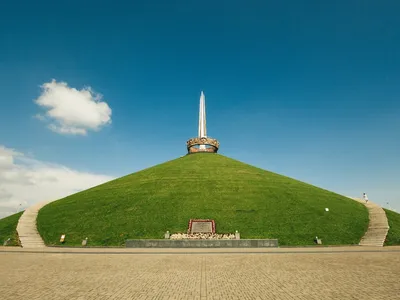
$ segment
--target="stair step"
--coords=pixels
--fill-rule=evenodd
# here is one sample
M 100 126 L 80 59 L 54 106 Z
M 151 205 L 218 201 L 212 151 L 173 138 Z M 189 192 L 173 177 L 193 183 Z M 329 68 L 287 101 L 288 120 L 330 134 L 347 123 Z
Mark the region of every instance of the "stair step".
M 359 245 L 364 246 L 372 246 L 383 247 L 389 228 L 387 217 L 385 211 L 378 205 L 370 201 L 369 200 L 367 204 L 364 200 L 356 198 L 350 198 L 363 204 L 367 207 L 369 215 L 369 225 L 367 230 L 364 235 L 361 239 Z
M 50 202 L 42 202 L 36 204 L 29 208 L 24 211 L 19 220 L 17 226 L 17 230 L 22 247 L 27 248 L 42 248 L 46 247 L 42 239 L 37 230 L 37 225 L 36 220 L 39 210 L 45 205 Z

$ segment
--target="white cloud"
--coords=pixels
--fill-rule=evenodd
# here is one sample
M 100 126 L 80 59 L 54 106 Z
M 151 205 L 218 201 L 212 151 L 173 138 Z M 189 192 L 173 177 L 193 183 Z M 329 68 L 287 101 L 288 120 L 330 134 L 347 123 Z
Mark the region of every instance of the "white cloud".
M 102 101 L 102 95 L 95 93 L 89 86 L 80 90 L 70 87 L 64 82 L 57 82 L 54 79 L 50 82 L 45 83 L 41 86 L 42 90 L 41 95 L 35 101 L 36 104 L 47 110 L 45 115 L 38 114 L 34 117 L 43 122 L 49 122 L 48 128 L 53 131 L 61 134 L 80 135 L 86 135 L 89 130 L 98 131 L 104 126 L 111 123 L 111 117 L 112 111 L 106 102 Z
M 113 179 L 112 177 L 73 170 L 61 165 L 53 164 L 36 160 L 13 150 L 0 145 L 0 218 L 15 213 L 18 208 L 22 209 L 30 206 L 35 203 L 42 201 L 49 201 L 59 199 L 82 190 L 95 186 Z

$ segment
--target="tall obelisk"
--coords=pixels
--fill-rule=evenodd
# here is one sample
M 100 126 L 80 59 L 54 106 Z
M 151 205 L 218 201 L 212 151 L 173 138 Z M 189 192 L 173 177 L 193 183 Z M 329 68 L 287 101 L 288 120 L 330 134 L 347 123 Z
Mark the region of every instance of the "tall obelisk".
M 186 143 L 188 154 L 195 153 L 203 152 L 212 153 L 217 153 L 220 145 L 218 140 L 207 136 L 206 123 L 205 97 L 203 91 L 201 91 L 200 99 L 199 114 L 198 132 L 198 136 L 193 138 L 189 139 Z
M 206 126 L 206 118 L 205 101 L 205 97 L 203 91 L 201 91 L 200 100 L 199 117 L 198 138 L 207 137 Z M 204 145 L 200 145 L 200 149 L 206 149 L 206 146 Z

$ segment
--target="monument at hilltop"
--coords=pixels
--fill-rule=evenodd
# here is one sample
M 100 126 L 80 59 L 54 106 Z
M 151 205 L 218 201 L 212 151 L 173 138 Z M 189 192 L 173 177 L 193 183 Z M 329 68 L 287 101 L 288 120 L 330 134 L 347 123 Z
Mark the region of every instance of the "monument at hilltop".
M 217 153 L 219 148 L 219 144 L 218 140 L 208 137 L 207 138 L 206 121 L 205 96 L 202 90 L 200 97 L 199 117 L 198 132 L 198 137 L 192 138 L 187 141 L 187 146 L 188 154 L 195 153 L 204 152 L 213 153 Z

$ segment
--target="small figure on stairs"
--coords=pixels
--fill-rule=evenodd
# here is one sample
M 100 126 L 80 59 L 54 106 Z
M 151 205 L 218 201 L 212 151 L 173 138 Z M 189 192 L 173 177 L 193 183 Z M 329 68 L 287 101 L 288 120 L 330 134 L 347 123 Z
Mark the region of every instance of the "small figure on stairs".
M 366 193 L 363 193 L 363 199 L 364 199 L 367 204 L 368 202 L 368 197 Z

